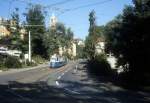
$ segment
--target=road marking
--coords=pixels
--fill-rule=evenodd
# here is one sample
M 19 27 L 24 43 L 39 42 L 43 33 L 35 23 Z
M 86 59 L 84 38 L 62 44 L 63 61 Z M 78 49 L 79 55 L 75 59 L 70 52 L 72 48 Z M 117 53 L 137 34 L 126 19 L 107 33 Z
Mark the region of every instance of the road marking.
M 65 90 L 71 92 L 75 94 L 82 94 L 78 92 L 76 91 L 75 91 L 65 88 Z
M 57 81 L 56 80 L 56 85 L 60 86 L 59 85 L 59 82 Z
M 62 77 L 60 76 L 57 78 L 60 79 Z
M 62 73 L 62 77 L 64 74 L 65 73 Z

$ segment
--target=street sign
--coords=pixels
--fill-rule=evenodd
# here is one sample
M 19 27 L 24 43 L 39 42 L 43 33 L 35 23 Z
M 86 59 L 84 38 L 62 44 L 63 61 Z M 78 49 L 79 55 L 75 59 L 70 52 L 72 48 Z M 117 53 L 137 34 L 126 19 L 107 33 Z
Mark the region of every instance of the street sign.
M 25 54 L 24 56 L 25 60 L 27 60 L 29 56 L 27 55 L 29 54 Z

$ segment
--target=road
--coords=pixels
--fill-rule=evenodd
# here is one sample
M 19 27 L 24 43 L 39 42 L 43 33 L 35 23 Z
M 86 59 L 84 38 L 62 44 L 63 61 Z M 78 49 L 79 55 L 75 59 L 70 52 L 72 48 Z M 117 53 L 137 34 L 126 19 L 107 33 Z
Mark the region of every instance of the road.
M 0 73 L 0 103 L 149 103 L 150 101 L 150 94 L 148 93 L 143 92 L 139 91 L 130 91 L 114 85 L 111 82 L 107 81 L 97 81 L 93 78 L 90 77 L 87 72 L 86 66 L 86 62 L 80 61 L 74 61 L 76 62 L 71 62 L 67 65 L 63 67 L 56 69 L 49 69 L 47 65 L 38 68 L 25 71 L 8 73 Z M 77 70 L 74 68 L 78 66 Z

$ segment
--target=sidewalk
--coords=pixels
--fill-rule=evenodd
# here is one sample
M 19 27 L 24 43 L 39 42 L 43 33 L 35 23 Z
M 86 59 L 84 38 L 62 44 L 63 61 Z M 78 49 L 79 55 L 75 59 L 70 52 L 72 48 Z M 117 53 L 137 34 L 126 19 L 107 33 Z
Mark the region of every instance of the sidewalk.
M 0 75 L 3 75 L 12 73 L 16 73 L 26 71 L 35 69 L 40 68 L 47 67 L 48 65 L 48 63 L 42 63 L 44 64 L 40 64 L 38 65 L 33 67 L 21 68 L 13 68 L 6 71 L 0 71 Z

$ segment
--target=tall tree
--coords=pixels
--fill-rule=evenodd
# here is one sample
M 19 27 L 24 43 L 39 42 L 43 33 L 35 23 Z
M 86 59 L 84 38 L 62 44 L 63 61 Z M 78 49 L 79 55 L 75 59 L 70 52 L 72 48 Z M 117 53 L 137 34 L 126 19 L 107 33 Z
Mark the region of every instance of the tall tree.
M 19 8 L 15 8 L 15 11 L 11 14 L 12 22 L 14 24 L 11 26 L 15 28 L 15 30 L 13 31 L 18 32 L 19 32 L 20 28 L 19 24 L 20 20 L 19 15 Z
M 72 42 L 73 37 L 73 33 L 70 28 L 67 29 L 63 23 L 58 22 L 56 25 L 56 29 L 52 29 L 50 28 L 46 33 L 46 37 L 43 39 L 45 39 L 44 42 L 46 46 L 47 50 L 47 52 L 50 56 L 51 55 L 55 53 L 59 53 L 58 52 L 59 47 L 69 47 L 71 42 Z
M 89 17 L 90 26 L 89 29 L 89 33 L 87 37 L 86 36 L 85 45 L 85 53 L 86 57 L 90 59 L 90 60 L 95 58 L 95 48 L 97 36 L 96 33 L 96 23 L 95 19 L 96 21 L 95 15 L 95 11 L 94 10 L 90 12 Z
M 10 20 L 6 20 L 8 21 L 5 23 L 10 24 L 6 26 L 7 30 L 9 30 L 9 31 L 11 35 L 7 37 L 4 37 L 2 41 L 0 42 L 2 42 L 10 48 L 8 49 L 15 49 L 22 50 L 22 43 L 20 37 L 20 30 L 19 21 L 20 23 L 19 14 L 19 9 L 17 8 L 16 7 L 14 13 L 13 11 L 11 15 L 11 19 Z
M 142 82 L 148 79 L 142 79 L 144 78 L 148 78 L 148 75 L 150 75 L 150 71 L 149 66 L 150 62 L 149 61 L 150 55 L 150 51 L 149 47 L 150 39 L 149 33 L 150 33 L 149 29 L 150 19 L 150 0 L 133 0 L 134 6 L 126 6 L 124 10 L 123 9 L 123 14 L 120 16 L 119 16 L 112 21 L 107 24 L 106 27 L 106 33 L 108 37 L 108 41 L 107 46 L 114 54 L 118 59 L 118 64 L 124 66 L 125 70 L 132 75 L 129 75 L 132 77 L 133 81 L 139 81 L 139 83 Z
M 32 46 L 32 50 L 33 54 L 37 55 L 46 56 L 45 53 L 46 55 L 46 49 L 43 42 L 43 37 L 46 35 L 44 35 L 46 30 L 45 26 L 45 22 L 44 11 L 43 11 L 41 6 L 39 5 L 34 5 L 33 7 L 33 5 L 29 7 L 27 13 L 25 14 L 26 18 L 26 24 L 28 25 L 26 29 L 31 32 Z M 29 36 L 25 37 L 28 38 L 28 37 Z

